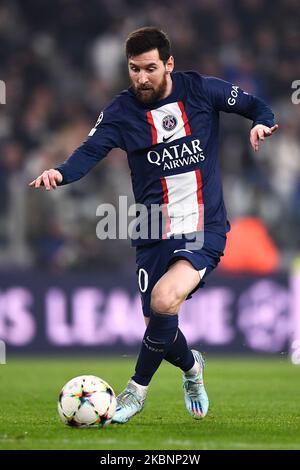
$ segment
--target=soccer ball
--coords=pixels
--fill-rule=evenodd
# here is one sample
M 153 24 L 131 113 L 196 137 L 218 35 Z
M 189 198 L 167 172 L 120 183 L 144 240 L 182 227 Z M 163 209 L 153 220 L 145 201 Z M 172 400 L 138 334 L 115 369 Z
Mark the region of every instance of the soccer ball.
M 98 377 L 90 375 L 83 375 L 71 379 L 63 388 L 59 396 L 58 405 L 58 412 L 62 422 L 67 425 L 72 426 L 90 426 L 95 425 L 104 426 L 113 416 L 115 412 L 117 403 L 114 391 L 108 383 Z

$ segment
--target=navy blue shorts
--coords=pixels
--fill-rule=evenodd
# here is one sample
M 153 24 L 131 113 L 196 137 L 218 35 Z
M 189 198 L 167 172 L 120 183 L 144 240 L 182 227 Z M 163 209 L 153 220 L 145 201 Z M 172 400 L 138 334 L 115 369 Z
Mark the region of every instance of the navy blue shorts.
M 187 245 L 186 239 L 167 239 L 145 245 L 138 246 L 136 250 L 136 257 L 138 284 L 141 295 L 143 312 L 144 316 L 150 317 L 150 302 L 152 289 L 160 278 L 164 275 L 170 266 L 176 261 L 180 259 L 187 259 L 199 273 L 199 283 L 186 299 L 189 299 L 195 291 L 204 286 L 205 282 L 203 280 L 218 264 L 223 254 L 226 242 L 226 235 L 205 231 L 203 245 L 200 249 L 195 245 L 194 250 L 191 244 Z

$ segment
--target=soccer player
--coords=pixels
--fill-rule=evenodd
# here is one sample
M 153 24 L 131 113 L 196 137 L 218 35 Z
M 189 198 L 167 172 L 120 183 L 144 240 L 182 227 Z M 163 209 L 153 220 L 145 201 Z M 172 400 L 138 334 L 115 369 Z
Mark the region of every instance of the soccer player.
M 42 185 L 48 190 L 76 181 L 89 172 L 112 148 L 119 147 L 126 151 L 131 172 L 133 189 L 136 201 L 147 208 L 147 221 L 150 225 L 157 214 L 151 207 L 162 207 L 163 216 L 159 225 L 158 236 L 154 238 L 143 230 L 133 241 L 136 251 L 137 271 L 146 327 L 134 374 L 121 394 L 117 398 L 118 406 L 112 422 L 124 423 L 143 409 L 149 384 L 152 377 L 164 359 L 182 370 L 185 405 L 189 414 L 196 419 L 201 419 L 207 414 L 209 403 L 203 380 L 204 361 L 200 352 L 188 348 L 186 338 L 178 326 L 178 315 L 182 303 L 204 284 L 203 280 L 217 265 L 223 253 L 229 226 L 224 205 L 218 155 L 219 111 L 236 113 L 253 121 L 250 137 L 252 148 L 257 152 L 260 142 L 277 130 L 271 109 L 260 99 L 245 92 L 238 87 L 217 78 L 203 76 L 196 72 L 173 72 L 174 63 L 167 34 L 154 27 L 146 27 L 131 33 L 126 42 L 126 52 L 131 85 L 129 89 L 116 96 L 101 114 L 85 142 L 58 168 L 46 170 L 29 184 L 37 189 Z

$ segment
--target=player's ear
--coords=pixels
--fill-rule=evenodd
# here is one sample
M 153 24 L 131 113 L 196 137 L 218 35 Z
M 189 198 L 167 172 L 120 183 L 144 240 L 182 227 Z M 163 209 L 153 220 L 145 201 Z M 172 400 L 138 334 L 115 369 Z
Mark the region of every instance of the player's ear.
M 174 67 L 174 57 L 172 56 L 170 56 L 166 63 L 166 70 L 169 74 L 170 73 L 173 71 Z

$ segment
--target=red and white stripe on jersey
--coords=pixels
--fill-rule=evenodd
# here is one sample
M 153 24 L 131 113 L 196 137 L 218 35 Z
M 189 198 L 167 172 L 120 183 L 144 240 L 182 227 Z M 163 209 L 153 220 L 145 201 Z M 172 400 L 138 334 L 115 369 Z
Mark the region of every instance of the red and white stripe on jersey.
M 200 169 L 196 169 L 198 170 L 164 177 L 161 177 L 161 181 L 163 193 L 163 209 L 164 223 L 163 238 L 168 238 L 172 235 L 178 234 L 189 233 L 202 230 L 204 221 L 204 210 L 202 190 L 202 179 Z
M 153 145 L 158 144 L 156 143 L 170 142 L 185 136 L 191 135 L 190 125 L 185 111 L 184 105 L 182 101 L 167 104 L 161 107 L 148 112 L 147 111 L 147 116 L 148 122 L 151 126 L 152 142 Z M 163 119 L 169 115 L 174 116 L 176 120 L 176 126 L 169 130 L 164 129 L 163 124 Z

